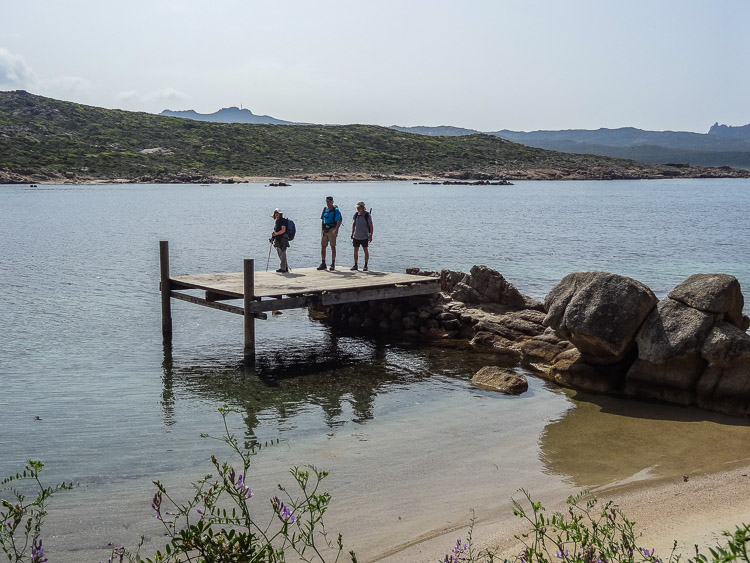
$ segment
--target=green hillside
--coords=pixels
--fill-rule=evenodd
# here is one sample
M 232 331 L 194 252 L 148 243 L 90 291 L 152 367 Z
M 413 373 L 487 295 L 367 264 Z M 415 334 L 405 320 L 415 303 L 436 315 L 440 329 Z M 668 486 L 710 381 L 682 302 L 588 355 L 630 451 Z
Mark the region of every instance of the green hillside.
M 74 181 L 121 179 L 133 181 L 175 181 L 201 178 L 260 177 L 301 178 L 319 175 L 413 176 L 475 178 L 562 177 L 608 178 L 686 176 L 685 168 L 655 167 L 625 160 L 587 155 L 571 155 L 527 147 L 489 135 L 481 134 L 457 137 L 431 137 L 402 132 L 383 127 L 362 125 L 331 126 L 305 125 L 222 124 L 92 107 L 33 95 L 23 91 L 0 92 L 0 182 L 64 178 Z

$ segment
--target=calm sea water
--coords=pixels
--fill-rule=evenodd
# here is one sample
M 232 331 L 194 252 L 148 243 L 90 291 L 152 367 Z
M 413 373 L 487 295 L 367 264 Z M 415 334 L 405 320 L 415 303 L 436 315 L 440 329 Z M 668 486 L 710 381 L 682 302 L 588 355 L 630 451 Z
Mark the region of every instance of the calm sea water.
M 620 446 L 642 450 L 641 454 L 624 456 L 614 436 L 608 449 L 599 435 L 590 435 L 602 465 L 575 463 L 576 435 L 580 441 L 587 427 L 612 428 L 612 435 L 686 435 L 685 429 L 705 424 L 706 445 L 697 455 L 720 464 L 742 460 L 747 448 L 716 454 L 716 431 L 741 443 L 750 436 L 743 424 L 687 409 L 640 410 L 638 432 L 619 432 L 632 419 L 633 403 L 600 401 L 567 393 L 532 378 L 530 394 L 517 398 L 500 397 L 470 387 L 471 374 L 494 359 L 450 349 L 411 346 L 336 335 L 298 310 L 256 324 L 258 359 L 247 366 L 242 356 L 242 317 L 173 301 L 174 347 L 168 352 L 161 345 L 158 240 L 170 240 L 172 275 L 242 270 L 242 259 L 254 257 L 257 269 L 266 269 L 275 206 L 297 222 L 298 235 L 288 256 L 292 268 L 319 264 L 319 218 L 326 194 L 336 197 L 348 229 L 356 200 L 365 200 L 375 224 L 370 267 L 398 272 L 410 267 L 465 270 L 479 263 L 497 269 L 523 292 L 540 300 L 568 272 L 604 269 L 643 281 L 660 297 L 693 272 L 720 272 L 735 275 L 745 289 L 750 287 L 750 240 L 747 236 L 750 180 L 674 180 L 611 182 L 523 182 L 501 187 L 423 186 L 405 182 L 301 184 L 276 189 L 262 184 L 209 185 L 0 186 L 0 284 L 4 293 L 0 315 L 0 477 L 19 470 L 27 458 L 44 460 L 50 481 L 71 480 L 85 485 L 68 496 L 70 506 L 111 506 L 117 515 L 60 516 L 49 544 L 58 548 L 57 561 L 99 560 L 96 550 L 111 541 L 132 543 L 138 509 L 148 518 L 150 479 L 186 481 L 210 470 L 205 461 L 217 444 L 198 438 L 200 432 L 220 433 L 219 405 L 230 404 L 244 413 L 232 420 L 232 429 L 250 442 L 281 438 L 275 453 L 263 453 L 259 472 L 271 481 L 292 464 L 311 462 L 331 470 L 342 512 L 371 507 L 371 527 L 384 526 L 382 535 L 352 527 L 359 548 L 371 556 L 429 531 L 453 526 L 473 508 L 497 509 L 521 485 L 545 492 L 560 487 L 602 486 L 664 467 L 669 450 L 642 448 L 638 440 Z M 455 485 L 470 464 L 474 481 L 486 484 L 482 493 Z M 352 264 L 352 250 L 344 236 L 336 264 L 344 269 Z M 107 522 L 85 543 L 76 534 L 93 522 Z M 398 532 L 380 519 L 398 509 Z M 413 504 L 410 518 L 387 493 Z M 451 491 L 435 499 L 435 487 Z M 277 268 L 277 258 L 271 253 L 269 269 Z

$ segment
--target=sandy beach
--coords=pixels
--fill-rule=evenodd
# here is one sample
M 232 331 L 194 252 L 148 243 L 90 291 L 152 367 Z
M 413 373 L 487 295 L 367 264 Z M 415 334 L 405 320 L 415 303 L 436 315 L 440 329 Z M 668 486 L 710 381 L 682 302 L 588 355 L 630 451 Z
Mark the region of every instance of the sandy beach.
M 750 464 L 729 470 L 691 477 L 686 481 L 682 478 L 641 483 L 595 492 L 601 503 L 611 500 L 620 508 L 627 518 L 636 523 L 635 531 L 642 533 L 638 546 L 653 549 L 666 561 L 676 540 L 678 545 L 677 553 L 687 557 L 694 555 L 694 544 L 698 544 L 703 553 L 708 554 L 708 548 L 722 542 L 722 530 L 733 531 L 739 524 L 750 522 Z M 474 545 L 480 548 L 497 546 L 501 555 L 510 558 L 518 552 L 520 544 L 513 536 L 528 530 L 528 525 L 513 515 L 509 506 L 507 513 L 495 519 L 474 525 Z M 370 561 L 379 561 L 385 563 L 426 563 L 440 561 L 460 537 L 465 537 L 468 527 L 418 542 Z M 548 514 L 565 509 L 565 499 L 544 503 Z
M 586 490 L 593 492 L 602 505 L 611 499 L 628 519 L 636 523 L 635 530 L 643 534 L 639 545 L 656 551 L 666 560 L 676 540 L 681 554 L 694 555 L 694 544 L 698 543 L 704 553 L 721 539 L 721 532 L 750 521 L 750 459 L 746 451 L 750 441 L 750 428 L 746 420 L 671 406 L 591 395 L 567 390 L 577 405 L 562 418 L 547 425 L 540 438 L 540 454 L 544 462 L 544 473 L 567 476 L 562 481 L 547 488 L 532 483 L 520 485 L 529 490 L 533 499 L 542 502 L 548 513 L 564 510 L 567 496 Z M 528 524 L 512 514 L 512 505 L 508 502 L 478 516 L 472 535 L 478 547 L 498 546 L 504 557 L 511 557 L 520 549 L 514 535 L 528 530 Z M 441 560 L 460 537 L 465 538 L 468 531 L 468 526 L 446 529 L 384 553 L 372 560 L 390 563 L 423 563 Z M 461 483 L 469 497 L 482 498 L 480 489 L 488 483 Z M 485 497 L 488 504 L 492 502 L 492 494 L 486 488 Z M 513 494 L 514 498 L 521 500 L 521 494 Z

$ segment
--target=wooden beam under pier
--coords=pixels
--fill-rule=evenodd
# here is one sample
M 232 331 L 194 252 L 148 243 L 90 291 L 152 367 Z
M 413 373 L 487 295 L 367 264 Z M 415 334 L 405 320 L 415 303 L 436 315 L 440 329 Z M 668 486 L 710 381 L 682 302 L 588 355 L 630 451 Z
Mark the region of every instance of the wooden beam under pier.
M 241 307 L 236 306 L 205 299 L 195 296 L 174 291 L 169 294 L 172 298 L 212 308 L 223 311 L 241 315 L 245 315 L 245 309 Z M 258 319 L 266 320 L 268 316 L 264 313 L 258 312 L 253 312 L 253 316 Z

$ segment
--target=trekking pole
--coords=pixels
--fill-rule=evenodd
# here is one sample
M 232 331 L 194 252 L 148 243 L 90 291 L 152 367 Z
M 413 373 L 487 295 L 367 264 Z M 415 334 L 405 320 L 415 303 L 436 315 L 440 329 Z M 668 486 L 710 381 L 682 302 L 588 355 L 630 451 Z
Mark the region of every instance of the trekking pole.
M 269 251 L 267 263 L 266 272 L 268 271 L 268 266 L 269 268 L 271 250 L 273 246 L 273 244 L 272 239 L 269 239 L 270 246 L 269 247 Z

